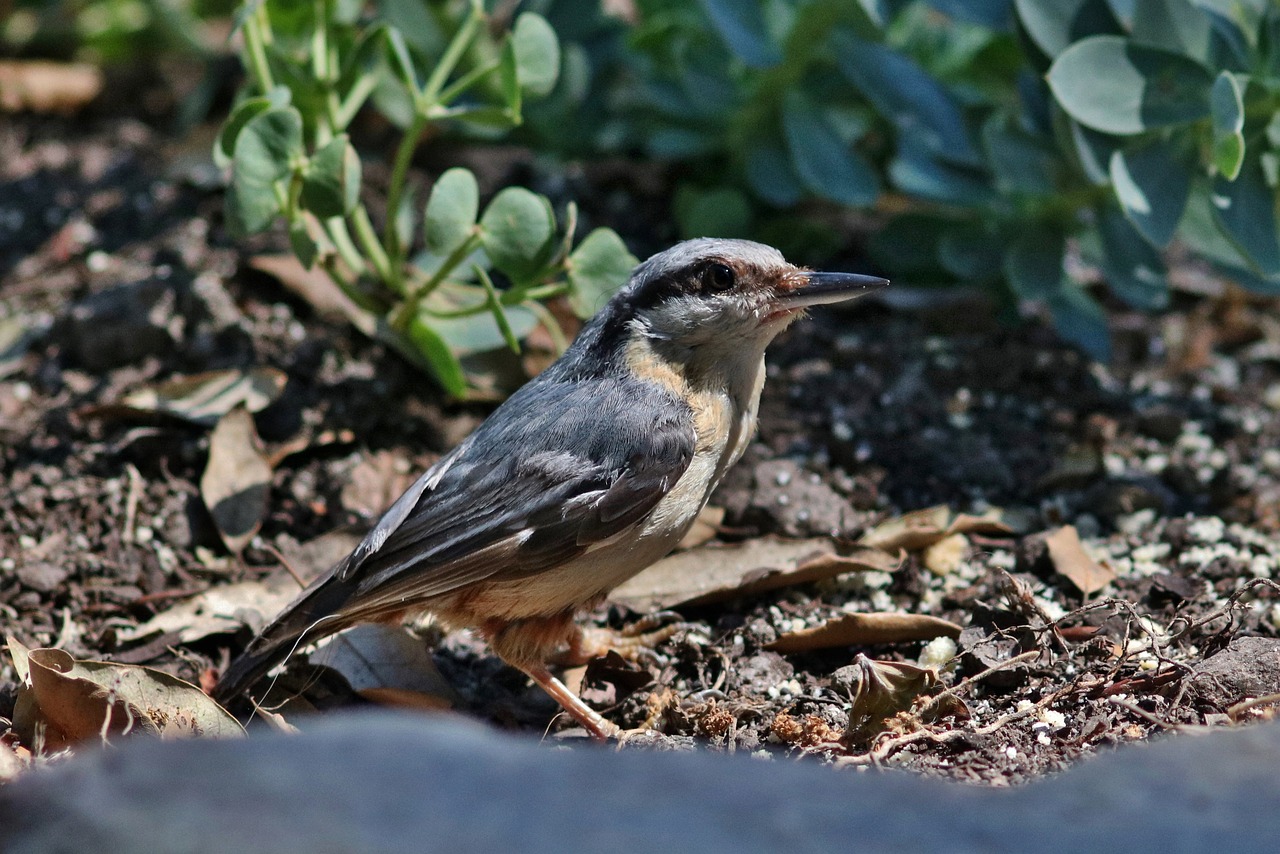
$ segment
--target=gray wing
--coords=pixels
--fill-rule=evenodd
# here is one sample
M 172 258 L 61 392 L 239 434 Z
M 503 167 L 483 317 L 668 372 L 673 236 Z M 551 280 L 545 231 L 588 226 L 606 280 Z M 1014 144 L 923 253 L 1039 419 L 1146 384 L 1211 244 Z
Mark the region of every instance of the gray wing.
M 425 599 L 501 574 L 508 579 L 533 574 L 570 559 L 643 519 L 683 474 L 693 456 L 695 441 L 690 407 L 656 385 L 614 379 L 528 385 L 489 418 L 468 440 L 439 462 L 399 499 L 333 576 L 351 592 L 341 611 L 358 612 L 365 603 Z

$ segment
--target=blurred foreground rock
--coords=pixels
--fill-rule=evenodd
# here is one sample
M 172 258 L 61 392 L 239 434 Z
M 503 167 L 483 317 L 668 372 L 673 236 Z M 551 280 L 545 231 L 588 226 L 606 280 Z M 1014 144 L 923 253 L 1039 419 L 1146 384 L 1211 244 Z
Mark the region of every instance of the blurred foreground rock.
M 265 736 L 244 741 L 138 742 L 28 774 L 0 792 L 0 850 L 7 852 L 375 852 L 744 851 L 1009 852 L 1111 850 L 1273 852 L 1279 835 L 1280 725 L 1260 725 L 1205 737 L 1185 736 L 1104 756 L 1056 778 L 1015 790 L 980 789 L 894 773 L 839 772 L 812 764 L 758 761 L 742 756 L 614 751 L 582 744 L 568 751 L 498 734 L 460 720 L 377 713 L 332 718 L 299 737 Z

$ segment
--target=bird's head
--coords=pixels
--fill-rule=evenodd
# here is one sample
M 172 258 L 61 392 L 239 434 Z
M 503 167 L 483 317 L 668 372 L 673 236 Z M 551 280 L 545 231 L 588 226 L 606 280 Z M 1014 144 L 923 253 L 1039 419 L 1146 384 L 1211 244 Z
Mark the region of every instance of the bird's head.
M 627 338 L 644 337 L 654 349 L 676 359 L 715 358 L 722 350 L 756 355 L 808 307 L 848 300 L 886 285 L 886 279 L 847 273 L 814 272 L 788 263 L 777 249 L 751 241 L 704 238 L 683 242 L 648 259 L 636 268 L 626 286 L 617 294 L 602 314 Z

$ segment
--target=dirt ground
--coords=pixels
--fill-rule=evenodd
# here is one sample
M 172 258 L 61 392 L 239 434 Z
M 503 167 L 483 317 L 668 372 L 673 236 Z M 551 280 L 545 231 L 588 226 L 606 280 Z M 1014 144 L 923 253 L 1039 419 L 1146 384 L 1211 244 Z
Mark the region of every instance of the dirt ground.
M 637 663 L 601 658 L 583 675 L 583 695 L 617 724 L 649 732 L 628 742 L 637 749 L 708 749 L 891 767 L 1000 786 L 1059 770 L 1085 753 L 1167 731 L 1234 725 L 1273 714 L 1270 704 L 1242 702 L 1280 692 L 1280 538 L 1280 325 L 1273 301 L 1246 297 L 1192 264 L 1178 265 L 1173 309 L 1158 316 L 1115 310 L 1116 361 L 1108 367 L 1088 363 L 1036 322 L 1002 328 L 979 298 L 897 284 L 895 295 L 842 313 L 821 310 L 772 348 L 758 439 L 711 500 L 725 512 L 712 541 L 751 549 L 765 537 L 824 538 L 843 553 L 908 512 L 936 507 L 1001 521 L 895 541 L 903 559 L 896 571 L 860 571 L 674 609 L 678 630 Z M 174 605 L 247 580 L 287 578 L 281 564 L 316 573 L 349 541 L 331 533 L 369 523 L 421 469 L 467 434 L 491 407 L 449 404 L 406 362 L 249 265 L 280 241 L 236 246 L 222 229 L 220 191 L 193 147 L 180 148 L 138 121 L 23 119 L 0 123 L 0 629 L 31 647 L 59 647 L 77 657 L 144 664 L 204 685 L 251 636 L 238 622 L 186 641 L 180 627 L 143 637 L 136 628 Z M 127 395 L 162 381 L 212 370 L 278 369 L 284 392 L 253 416 L 258 436 L 275 455 L 261 529 L 238 557 L 228 552 L 202 496 L 210 426 L 121 408 Z M 465 633 L 446 636 L 418 626 L 460 712 L 532 734 L 574 735 L 552 701 Z M 764 648 L 781 637 L 849 613 L 898 612 L 942 618 L 961 628 L 958 637 L 836 646 L 786 653 Z M 646 216 L 629 216 L 617 170 L 585 171 L 571 183 L 593 223 L 617 226 L 641 255 L 671 239 L 655 222 L 653 190 L 635 190 Z M 310 711 L 366 702 L 333 674 L 319 674 L 296 657 L 279 689 L 306 688 L 284 715 L 302 728 Z M 620 629 L 645 615 L 614 603 L 584 621 Z M 0 718 L 14 718 L 15 670 L 0 667 Z M 866 660 L 933 667 L 927 675 Z M 237 613 L 252 624 L 273 614 Z

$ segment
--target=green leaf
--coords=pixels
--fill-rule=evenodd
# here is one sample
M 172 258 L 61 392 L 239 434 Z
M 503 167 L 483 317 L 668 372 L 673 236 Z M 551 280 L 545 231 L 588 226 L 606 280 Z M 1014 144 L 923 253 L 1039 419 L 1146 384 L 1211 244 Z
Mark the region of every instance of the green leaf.
M 280 109 L 273 109 L 255 116 L 247 122 L 238 137 L 234 148 L 233 163 L 236 175 L 256 183 L 267 184 L 288 177 L 304 155 L 301 116 L 292 106 Z
M 439 177 L 432 188 L 425 210 L 424 231 L 425 246 L 433 253 L 442 256 L 447 256 L 460 246 L 472 232 L 479 210 L 478 185 L 473 174 L 467 169 L 456 167 L 448 170 Z
M 1187 0 L 1136 0 L 1130 37 L 1136 43 L 1144 44 L 1177 53 L 1200 62 L 1208 63 L 1211 59 L 1212 35 L 1211 21 L 1204 11 Z
M 1056 330 L 1063 339 L 1075 345 L 1094 360 L 1105 362 L 1111 359 L 1111 341 L 1105 313 L 1101 305 L 1079 286 L 1069 283 L 1057 292 L 1049 301 L 1049 306 Z
M 840 71 L 872 104 L 881 115 L 893 123 L 901 135 L 911 136 L 914 142 L 924 146 L 940 159 L 967 166 L 979 167 L 983 165 L 977 149 L 973 146 L 958 102 L 936 79 L 905 55 L 879 44 L 858 39 L 843 31 L 833 35 L 832 44 Z
M 265 230 L 281 211 L 281 195 L 275 183 L 290 176 L 295 165 L 304 155 L 302 144 L 302 118 L 296 109 L 289 107 L 282 109 L 273 109 L 255 116 L 247 122 L 236 139 L 234 151 L 232 181 L 224 202 L 230 228 L 236 235 L 246 235 Z
M 1075 154 L 1076 160 L 1087 179 L 1096 186 L 1103 186 L 1111 183 L 1109 168 L 1111 157 L 1120 145 L 1120 140 L 1116 137 L 1094 131 L 1067 117 L 1065 111 L 1057 110 L 1067 124 L 1071 146 L 1070 150 Z
M 245 99 L 234 108 L 220 130 L 213 151 L 213 157 L 216 165 L 221 169 L 231 165 L 236 141 L 240 133 L 249 121 L 273 108 L 281 108 L 289 105 L 290 91 L 282 86 L 276 86 L 266 95 Z
M 361 161 L 345 134 L 339 134 L 314 154 L 304 170 L 300 199 L 302 206 L 321 218 L 343 216 L 352 211 L 358 202 L 361 182 Z
M 1122 29 L 1105 0 L 1016 0 L 1015 5 L 1019 18 L 1032 41 L 1051 59 L 1055 58 L 1075 42 L 1093 35 L 1122 33 Z
M 520 83 L 517 59 L 513 42 L 510 38 L 503 47 L 499 68 L 499 81 L 506 109 L 512 116 L 520 116 L 523 104 L 523 96 Z
M 784 150 L 777 144 L 760 144 L 751 148 L 746 155 L 745 172 L 748 185 L 757 196 L 772 205 L 779 207 L 791 207 L 801 199 L 804 190 Z
M 1125 214 L 1147 241 L 1159 248 L 1167 246 L 1175 231 L 1184 211 L 1190 189 L 1191 166 L 1168 141 L 1155 140 L 1144 146 L 1114 151 L 1108 167 L 1116 196 Z
M 433 327 L 430 321 L 422 316 L 413 318 L 408 333 L 409 340 L 425 364 L 447 393 L 457 398 L 465 397 L 467 389 L 466 377 L 460 362 L 444 339 Z
M 540 97 L 549 94 L 556 84 L 560 69 L 560 47 L 555 32 L 543 17 L 531 12 L 524 12 L 517 18 L 510 38 L 516 64 L 517 74 L 521 89 L 528 94 Z
M 1174 53 L 1131 43 L 1118 36 L 1094 36 L 1072 45 L 1055 60 L 1048 73 L 1048 81 L 1057 100 L 1073 118 L 1090 127 L 1108 133 L 1131 135 L 1157 128 L 1185 124 L 1202 118 L 1209 113 L 1209 94 L 1212 82 L 1209 72 L 1196 62 Z
M 989 178 L 980 172 L 940 161 L 928 150 L 908 136 L 900 138 L 897 156 L 891 161 L 888 172 L 892 184 L 905 193 L 936 201 L 975 207 L 988 203 L 994 195 Z
M 715 30 L 738 58 L 749 67 L 764 68 L 775 65 L 782 60 L 782 53 L 770 36 L 767 30 L 762 3 L 737 0 L 700 0 L 700 4 Z
M 585 320 L 595 314 L 627 280 L 631 272 L 639 262 L 630 252 L 620 237 L 612 229 L 598 228 L 589 233 L 568 258 L 567 275 L 572 288 L 570 302 L 576 314 Z
M 300 263 L 307 269 L 311 269 L 319 253 L 318 246 L 309 234 L 303 221 L 297 220 L 289 225 L 289 242 Z
M 250 186 L 241 191 L 234 179 L 224 194 L 224 214 L 229 229 L 233 236 L 240 238 L 263 231 L 267 228 L 281 211 L 279 197 L 271 186 L 259 187 Z
M 1230 72 L 1222 71 L 1214 82 L 1211 93 L 1211 111 L 1213 122 L 1213 164 L 1217 171 L 1229 181 L 1234 181 L 1239 173 L 1245 156 L 1244 121 L 1244 107 L 1241 89 L 1234 76 Z
M 416 228 L 417 218 L 417 204 L 418 192 L 416 186 L 409 184 L 403 189 L 398 208 L 395 213 L 393 222 L 399 246 L 403 248 L 411 247 L 413 243 L 413 236 Z
M 1048 226 L 1032 226 L 1022 232 L 1014 241 L 1004 259 L 1004 272 L 1014 292 L 1020 299 L 1048 300 L 1061 290 L 1064 278 L 1063 271 L 1063 262 L 1065 250 L 1065 238 L 1061 231 Z
M 478 354 L 507 348 L 508 343 L 504 333 L 495 323 L 487 305 L 478 306 L 478 311 L 463 316 L 443 318 L 424 315 L 426 321 L 443 341 L 456 359 L 463 359 Z M 538 324 L 536 316 L 527 307 L 515 305 L 505 308 L 504 314 L 509 330 L 517 340 L 523 340 Z
M 1280 238 L 1277 233 L 1276 196 L 1274 189 L 1268 185 L 1261 155 L 1246 156 L 1236 180 L 1230 181 L 1220 174 L 1213 181 L 1212 203 L 1214 217 L 1223 232 L 1258 273 L 1267 277 L 1280 275 Z
M 797 90 L 787 92 L 783 108 L 783 128 L 786 145 L 796 173 L 805 187 L 817 195 L 849 206 L 864 206 L 874 202 L 879 192 L 874 172 L 868 163 L 840 138 L 817 105 Z
M 1160 255 L 1135 229 L 1133 225 L 1117 207 L 1107 206 L 1098 212 L 1097 223 L 1102 255 L 1101 264 L 1112 292 L 1131 306 L 1145 310 L 1163 309 L 1168 305 L 1169 299 L 1165 267 Z
M 995 113 L 983 126 L 983 142 L 989 164 L 995 178 L 996 189 L 1003 195 L 1016 196 L 1048 195 L 1055 190 L 1054 172 L 1058 161 L 1057 151 L 1019 128 L 1006 117 Z
M 1000 274 L 1007 241 L 1003 237 L 975 224 L 963 224 L 955 227 L 945 232 L 938 246 L 938 259 L 949 272 L 964 281 L 980 281 L 990 279 Z
M 526 189 L 517 187 L 508 187 L 500 192 L 489 204 L 480 221 L 484 249 L 495 266 L 514 280 L 519 281 L 535 274 L 541 266 L 546 251 L 554 236 L 554 220 L 542 198 Z
M 677 190 L 673 206 L 681 237 L 689 238 L 706 236 L 740 238 L 746 236 L 750 230 L 752 213 L 750 204 L 743 193 L 731 187 L 700 188 L 690 185 L 682 185 Z
M 916 280 L 947 279 L 949 274 L 939 263 L 939 247 L 944 235 L 954 227 L 954 221 L 927 214 L 909 213 L 895 217 L 872 235 L 867 249 L 877 265 Z

